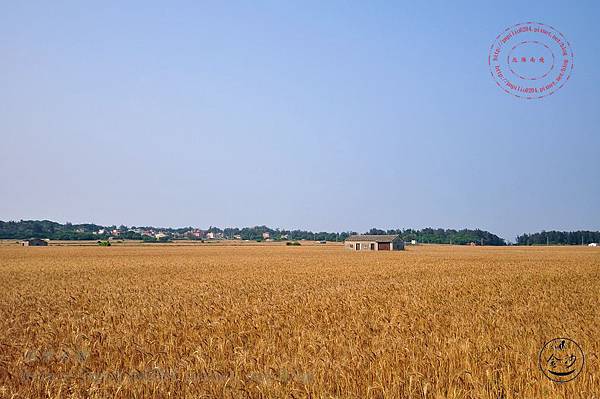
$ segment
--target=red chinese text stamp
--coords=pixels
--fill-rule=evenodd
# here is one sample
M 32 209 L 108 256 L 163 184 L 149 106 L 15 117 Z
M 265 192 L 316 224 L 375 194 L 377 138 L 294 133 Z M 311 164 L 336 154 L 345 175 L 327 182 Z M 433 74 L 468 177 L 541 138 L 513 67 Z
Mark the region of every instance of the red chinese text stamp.
M 570 78 L 573 68 L 573 52 L 569 42 L 562 34 L 551 26 L 535 22 L 526 22 L 510 27 L 497 36 L 490 49 L 488 60 L 490 72 L 498 86 L 507 93 L 520 98 L 533 99 L 542 98 L 553 94 L 562 87 Z

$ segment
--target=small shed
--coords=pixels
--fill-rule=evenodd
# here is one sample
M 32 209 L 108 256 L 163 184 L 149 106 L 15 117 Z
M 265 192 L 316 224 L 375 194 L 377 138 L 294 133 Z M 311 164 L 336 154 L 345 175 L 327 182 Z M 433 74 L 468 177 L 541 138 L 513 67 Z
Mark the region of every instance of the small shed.
M 32 239 L 25 240 L 21 242 L 21 245 L 24 246 L 48 246 L 48 241 L 42 239 L 36 238 L 30 238 Z
M 345 241 L 345 248 L 351 250 L 387 251 L 404 250 L 404 241 L 397 235 L 355 235 L 348 237 Z

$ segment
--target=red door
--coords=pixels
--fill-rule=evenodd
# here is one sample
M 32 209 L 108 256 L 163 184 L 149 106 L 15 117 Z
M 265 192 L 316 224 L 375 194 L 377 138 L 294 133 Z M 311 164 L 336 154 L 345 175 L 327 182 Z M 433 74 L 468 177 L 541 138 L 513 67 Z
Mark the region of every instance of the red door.
M 378 243 L 378 250 L 390 250 L 390 243 L 388 242 L 381 242 L 383 243 Z

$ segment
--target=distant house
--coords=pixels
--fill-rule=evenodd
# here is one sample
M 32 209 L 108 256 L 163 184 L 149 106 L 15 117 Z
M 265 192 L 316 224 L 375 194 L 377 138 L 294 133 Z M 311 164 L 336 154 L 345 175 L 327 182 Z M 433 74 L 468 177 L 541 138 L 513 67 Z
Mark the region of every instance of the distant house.
M 199 238 L 198 239 L 203 237 L 203 232 L 201 230 L 197 229 L 191 231 L 191 235 L 195 238 Z
M 270 233 L 268 232 L 263 232 L 262 234 L 262 238 L 265 239 L 265 240 L 270 238 Z
M 156 239 L 157 240 L 165 239 L 167 236 L 168 235 L 162 232 L 158 232 L 160 233 L 155 234 L 155 236 L 154 236 Z
M 598 243 L 591 243 L 587 245 L 590 247 L 597 247 L 598 245 Z
M 25 240 L 21 242 L 21 245 L 24 246 L 48 246 L 48 241 L 41 239 L 37 238 L 33 238 L 31 239 Z
M 354 235 L 347 238 L 345 242 L 345 248 L 351 250 L 360 250 L 383 251 L 404 250 L 404 243 L 402 239 L 400 239 L 399 235 Z

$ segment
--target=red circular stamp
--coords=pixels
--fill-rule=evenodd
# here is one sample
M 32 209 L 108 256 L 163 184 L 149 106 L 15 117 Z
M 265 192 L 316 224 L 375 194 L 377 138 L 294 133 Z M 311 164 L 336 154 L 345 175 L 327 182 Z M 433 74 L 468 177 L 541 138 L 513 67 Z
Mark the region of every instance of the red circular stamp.
M 490 72 L 496 83 L 503 91 L 516 97 L 528 99 L 537 99 L 551 95 L 564 86 L 569 79 L 573 69 L 573 52 L 570 44 L 563 34 L 551 26 L 535 22 L 528 22 L 518 24 L 508 28 L 497 36 L 489 51 L 488 60 Z

